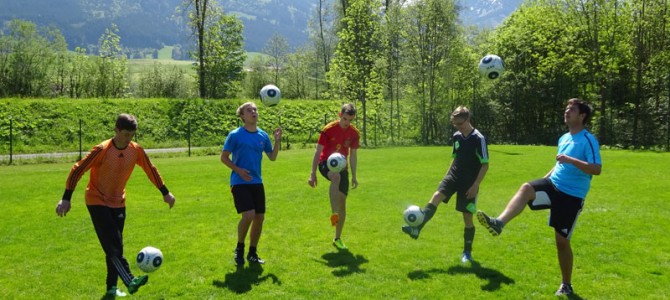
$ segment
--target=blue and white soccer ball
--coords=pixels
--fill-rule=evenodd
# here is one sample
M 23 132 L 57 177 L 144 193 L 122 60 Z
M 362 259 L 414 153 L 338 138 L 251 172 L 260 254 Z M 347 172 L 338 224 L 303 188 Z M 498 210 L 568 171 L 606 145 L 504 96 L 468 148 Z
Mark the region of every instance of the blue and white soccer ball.
M 489 79 L 496 79 L 502 75 L 504 71 L 504 65 L 503 61 L 499 56 L 492 54 L 488 54 L 480 60 L 478 67 L 480 75 Z
M 409 225 L 414 227 L 418 226 L 422 224 L 425 216 L 424 213 L 419 206 L 414 205 L 410 205 L 403 213 L 403 218 L 405 222 Z
M 327 165 L 330 171 L 333 172 L 338 173 L 342 171 L 346 166 L 347 164 L 346 157 L 342 154 L 338 152 L 335 152 L 328 157 L 327 161 Z
M 163 256 L 162 252 L 158 249 L 152 246 L 148 246 L 142 249 L 141 249 L 137 256 L 137 263 L 139 268 L 144 272 L 148 273 L 156 271 L 162 264 L 163 260 Z
M 268 106 L 273 106 L 277 105 L 280 101 L 281 97 L 281 93 L 280 89 L 276 86 L 271 84 L 267 84 L 269 85 L 266 85 L 261 89 L 259 93 L 261 100 L 262 103 Z

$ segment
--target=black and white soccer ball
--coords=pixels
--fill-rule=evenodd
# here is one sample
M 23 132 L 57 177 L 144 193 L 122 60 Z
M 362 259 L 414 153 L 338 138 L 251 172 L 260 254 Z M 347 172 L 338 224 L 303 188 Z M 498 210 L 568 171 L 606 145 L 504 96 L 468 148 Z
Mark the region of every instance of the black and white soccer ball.
M 478 67 L 480 75 L 487 78 L 492 80 L 499 78 L 503 74 L 504 70 L 504 65 L 503 61 L 499 56 L 492 54 L 488 54 L 481 59 Z
M 262 103 L 268 106 L 276 106 L 280 101 L 281 97 L 281 93 L 280 89 L 276 86 L 271 84 L 267 84 L 269 85 L 266 85 L 261 89 L 259 93 L 261 100 Z
M 327 165 L 330 171 L 333 172 L 338 173 L 342 171 L 346 166 L 347 164 L 346 157 L 342 154 L 338 152 L 335 152 L 328 157 L 327 161 Z
M 414 205 L 410 205 L 403 213 L 403 218 L 405 222 L 409 225 L 414 227 L 418 226 L 422 224 L 425 216 L 424 213 L 419 206 Z
M 163 260 L 163 256 L 162 252 L 158 249 L 152 246 L 148 246 L 142 249 L 141 249 L 137 256 L 137 264 L 140 269 L 144 272 L 148 273 L 156 271 L 162 264 Z

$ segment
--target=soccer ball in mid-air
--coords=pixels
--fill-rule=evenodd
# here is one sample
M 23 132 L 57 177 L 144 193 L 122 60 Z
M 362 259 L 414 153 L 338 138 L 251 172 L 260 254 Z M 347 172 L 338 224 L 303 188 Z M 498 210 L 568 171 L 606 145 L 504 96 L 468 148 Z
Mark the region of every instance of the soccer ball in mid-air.
M 259 93 L 261 100 L 262 103 L 268 106 L 274 106 L 278 104 L 281 98 L 281 94 L 280 89 L 276 86 L 271 84 L 267 84 L 269 85 L 266 85 L 261 89 Z
M 142 249 L 141 249 L 137 256 L 137 263 L 139 268 L 143 271 L 147 273 L 153 272 L 159 268 L 162 264 L 163 260 L 163 256 L 162 252 L 158 249 L 152 246 L 148 246 Z
M 478 67 L 480 75 L 489 79 L 496 79 L 502 75 L 504 71 L 504 65 L 502 60 L 498 55 L 488 54 L 480 60 Z
M 408 225 L 416 227 L 417 226 L 422 224 L 424 219 L 424 213 L 419 206 L 414 205 L 410 205 L 403 213 L 403 217 L 405 221 Z
M 346 158 L 344 155 L 338 152 L 335 152 L 328 157 L 327 161 L 327 165 L 330 171 L 337 173 L 341 172 L 346 166 L 347 165 Z

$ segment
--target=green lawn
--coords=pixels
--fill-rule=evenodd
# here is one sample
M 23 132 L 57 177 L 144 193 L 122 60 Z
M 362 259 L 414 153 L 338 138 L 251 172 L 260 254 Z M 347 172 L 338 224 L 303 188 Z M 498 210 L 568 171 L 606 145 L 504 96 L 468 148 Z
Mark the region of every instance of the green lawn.
M 339 252 L 331 245 L 333 230 L 329 223 L 328 184 L 321 177 L 317 189 L 308 188 L 307 181 L 313 149 L 283 151 L 276 162 L 263 159 L 268 208 L 258 254 L 268 262 L 261 267 L 237 271 L 232 260 L 238 217 L 235 213 L 228 185 L 229 170 L 214 156 L 159 158 L 153 160 L 178 201 L 171 211 L 139 167 L 127 186 L 128 214 L 124 239 L 126 254 L 136 275 L 141 273 L 133 261 L 136 254 L 145 245 L 160 247 L 165 257 L 164 265 L 150 276 L 149 283 L 132 297 L 140 299 L 551 299 L 561 280 L 551 228 L 547 226 L 548 211 L 532 212 L 528 210 L 510 223 L 500 237 L 491 237 L 478 223 L 471 266 L 459 264 L 463 241 L 462 219 L 451 203 L 441 205 L 432 221 L 425 227 L 419 239 L 414 241 L 401 232 L 403 209 L 410 204 L 425 205 L 450 163 L 451 147 L 410 147 L 359 150 L 359 188 L 350 192 L 344 238 L 351 251 Z M 573 284 L 578 296 L 587 299 L 670 299 L 670 243 L 665 235 L 670 229 L 666 221 L 670 206 L 669 153 L 602 150 L 604 165 L 602 175 L 596 176 L 572 240 L 575 257 Z M 0 208 L 3 213 L 0 230 L 0 299 L 97 299 L 103 295 L 105 283 L 104 257 L 94 233 L 83 199 L 88 174 L 81 180 L 74 195 L 72 211 L 64 218 L 58 218 L 54 210 L 72 163 L 0 166 Z M 490 170 L 481 187 L 478 208 L 497 215 L 522 182 L 543 176 L 552 166 L 555 147 L 490 145 Z

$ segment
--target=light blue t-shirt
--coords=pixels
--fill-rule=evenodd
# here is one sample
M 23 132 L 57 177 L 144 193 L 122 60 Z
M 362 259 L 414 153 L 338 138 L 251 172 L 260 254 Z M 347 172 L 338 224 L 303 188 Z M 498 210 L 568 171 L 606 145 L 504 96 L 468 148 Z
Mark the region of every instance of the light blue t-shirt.
M 261 163 L 263 152 L 271 153 L 273 149 L 270 139 L 267 133 L 258 127 L 256 132 L 249 132 L 243 127 L 239 127 L 229 133 L 223 146 L 223 151 L 229 151 L 232 155 L 232 162 L 240 168 L 248 170 L 252 180 L 246 182 L 240 175 L 233 171 L 231 174 L 230 185 L 249 184 L 256 184 L 263 183 L 261 175 Z
M 596 138 L 589 132 L 585 128 L 579 132 L 573 135 L 568 132 L 561 137 L 558 142 L 558 154 L 564 154 L 586 162 L 602 165 L 599 148 L 599 144 Z M 572 164 L 568 163 L 561 163 L 557 161 L 550 178 L 555 187 L 562 192 L 572 196 L 584 199 L 589 191 L 592 175 L 585 173 Z

